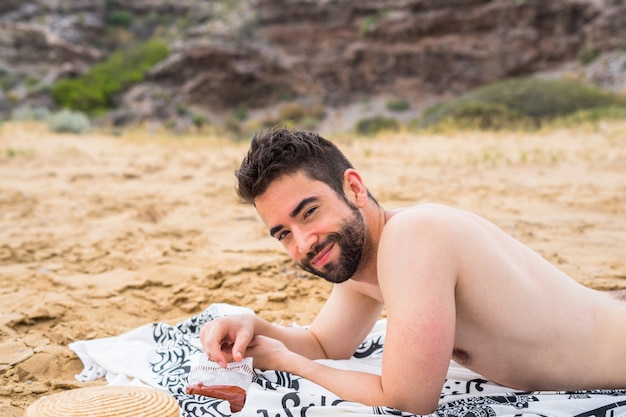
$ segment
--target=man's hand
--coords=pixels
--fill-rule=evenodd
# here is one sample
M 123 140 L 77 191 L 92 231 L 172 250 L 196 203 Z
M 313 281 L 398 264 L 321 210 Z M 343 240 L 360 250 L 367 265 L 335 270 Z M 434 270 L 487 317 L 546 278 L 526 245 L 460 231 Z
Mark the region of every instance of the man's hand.
M 244 314 L 240 315 L 235 315 L 215 319 L 205 324 L 200 331 L 200 340 L 203 349 L 210 359 L 225 367 L 228 362 L 241 361 L 246 353 L 247 348 L 255 334 L 255 316 L 251 315 Z
M 254 357 L 253 358 L 254 367 L 266 370 L 271 370 L 290 371 L 289 367 L 290 359 L 294 354 L 279 340 L 257 334 L 252 340 L 248 346 L 246 356 Z

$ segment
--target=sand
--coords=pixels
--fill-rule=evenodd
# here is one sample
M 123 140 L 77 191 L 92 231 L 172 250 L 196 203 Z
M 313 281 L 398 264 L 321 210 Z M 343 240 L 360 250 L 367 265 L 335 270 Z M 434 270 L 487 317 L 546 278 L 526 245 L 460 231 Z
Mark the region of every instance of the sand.
M 233 172 L 245 152 L 246 144 L 210 138 L 162 138 L 145 134 L 118 137 L 95 133 L 77 136 L 48 133 L 44 125 L 6 123 L 0 127 L 0 416 L 23 416 L 28 405 L 42 395 L 105 382 L 79 383 L 73 378 L 83 367 L 67 345 L 73 341 L 116 335 L 151 321 L 175 322 L 196 314 L 215 301 L 248 306 L 270 322 L 309 324 L 330 290 L 329 285 L 298 270 L 268 233 L 253 208 L 239 204 L 235 198 Z M 530 246 L 581 283 L 601 290 L 626 289 L 626 121 L 529 133 L 488 133 L 470 132 L 441 135 L 388 134 L 374 139 L 356 139 L 346 135 L 332 135 L 362 174 L 370 190 L 387 209 L 423 202 L 437 202 L 477 212 Z

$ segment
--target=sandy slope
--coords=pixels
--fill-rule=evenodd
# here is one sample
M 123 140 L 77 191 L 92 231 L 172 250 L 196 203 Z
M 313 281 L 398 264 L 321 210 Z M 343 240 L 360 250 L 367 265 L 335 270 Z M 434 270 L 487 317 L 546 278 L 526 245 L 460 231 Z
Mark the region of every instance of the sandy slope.
M 25 408 L 39 396 L 81 385 L 73 378 L 83 367 L 66 345 L 75 340 L 114 335 L 151 321 L 174 322 L 197 313 L 213 301 L 247 305 L 273 322 L 308 324 L 330 289 L 327 284 L 296 270 L 250 208 L 237 203 L 233 189 L 233 173 L 247 146 L 223 141 L 109 137 L 97 134 L 78 136 L 49 134 L 43 126 L 4 124 L 0 129 L 0 416 L 23 416 Z M 531 134 L 492 134 L 466 133 L 447 136 L 412 136 L 401 134 L 371 139 L 336 138 L 363 175 L 370 189 L 383 205 L 390 208 L 421 202 L 439 202 L 478 212 L 522 240 L 582 283 L 600 289 L 626 288 L 626 122 L 615 122 L 599 126 Z

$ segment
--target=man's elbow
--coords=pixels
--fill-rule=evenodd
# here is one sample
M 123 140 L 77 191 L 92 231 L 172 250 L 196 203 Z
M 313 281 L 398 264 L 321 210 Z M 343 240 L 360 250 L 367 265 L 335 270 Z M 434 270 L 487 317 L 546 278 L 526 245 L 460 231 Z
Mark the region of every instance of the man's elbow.
M 352 358 L 354 352 L 331 352 L 330 354 L 331 358 L 330 356 L 328 359 L 337 360 L 346 360 Z
M 434 413 L 437 409 L 438 403 L 433 404 L 416 404 L 406 405 L 391 406 L 395 409 L 420 416 L 426 415 Z
M 324 343 L 312 332 L 308 332 L 313 337 L 319 348 L 319 356 L 311 359 L 321 359 L 340 360 L 349 359 L 353 356 L 356 349 L 352 349 L 349 347 L 338 347 L 331 344 L 325 347 Z
M 414 408 L 405 410 L 400 410 L 407 412 L 418 415 L 427 415 L 435 412 L 437 408 L 437 404 L 433 405 L 435 406 L 423 406 L 421 405 Z
M 392 407 L 401 411 L 410 413 L 418 415 L 427 415 L 435 412 L 438 406 L 438 397 L 433 399 L 422 398 L 418 401 L 416 401 L 418 394 L 411 398 L 396 399 L 389 405 Z

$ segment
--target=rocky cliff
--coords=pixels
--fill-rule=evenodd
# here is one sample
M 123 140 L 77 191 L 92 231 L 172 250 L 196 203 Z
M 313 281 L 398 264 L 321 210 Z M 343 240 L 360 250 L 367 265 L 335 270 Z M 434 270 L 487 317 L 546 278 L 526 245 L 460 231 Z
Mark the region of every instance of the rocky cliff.
M 39 0 L 35 1 L 5 0 L 0 4 L 0 75 L 4 94 L 4 110 L 23 101 L 39 101 L 51 105 L 45 87 L 59 78 L 79 74 L 106 55 L 120 42 L 110 29 L 111 13 L 123 11 L 134 17 L 131 35 L 145 38 L 156 34 L 171 41 L 173 55 L 153 68 L 144 82 L 129 89 L 118 98 L 119 112 L 132 115 L 126 119 L 167 118 L 183 105 L 210 116 L 227 114 L 237 109 L 267 109 L 286 99 L 338 108 L 380 97 L 400 97 L 418 105 L 508 77 L 569 68 L 610 89 L 625 89 L 626 1 L 614 0 L 232 0 L 227 2 L 183 0 L 138 0 L 130 2 L 119 0 Z M 583 64 L 598 56 L 592 65 L 604 69 L 591 72 Z

